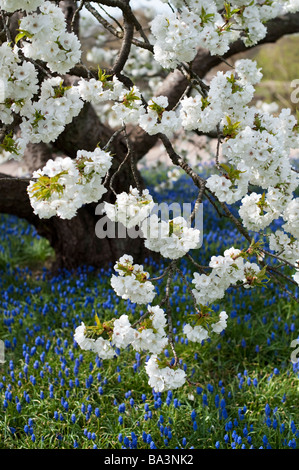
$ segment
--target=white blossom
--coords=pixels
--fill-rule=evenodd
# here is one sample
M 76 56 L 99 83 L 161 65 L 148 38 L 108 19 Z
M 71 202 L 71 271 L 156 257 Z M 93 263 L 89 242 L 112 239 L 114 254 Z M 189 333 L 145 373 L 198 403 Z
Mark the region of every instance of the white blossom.
M 179 388 L 185 383 L 186 379 L 186 374 L 183 370 L 178 368 L 176 369 L 168 367 L 159 368 L 157 355 L 154 354 L 150 357 L 145 366 L 145 369 L 149 377 L 149 385 L 157 392 L 161 392 L 173 389 Z

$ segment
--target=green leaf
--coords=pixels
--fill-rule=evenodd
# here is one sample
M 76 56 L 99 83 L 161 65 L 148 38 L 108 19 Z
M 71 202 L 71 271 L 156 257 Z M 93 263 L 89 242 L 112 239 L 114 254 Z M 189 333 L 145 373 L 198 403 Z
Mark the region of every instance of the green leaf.
M 150 107 L 148 108 L 156 112 L 158 116 L 158 119 L 161 120 L 162 118 L 163 112 L 164 114 L 165 108 L 161 106 L 160 106 L 156 103 L 153 100 L 152 104 L 151 104 L 147 107 Z
M 19 155 L 19 151 L 17 146 L 13 138 L 12 137 L 12 132 L 8 133 L 10 134 L 5 135 L 5 136 L 2 143 L 0 145 L 1 148 L 10 153 L 15 153 L 13 154 Z
M 94 319 L 95 317 L 95 321 L 97 325 L 97 326 L 101 328 L 102 326 L 102 325 L 97 314 L 96 313 Z
M 20 31 L 15 38 L 15 44 L 17 44 L 20 40 L 24 38 L 25 37 L 30 38 L 34 37 L 32 36 L 34 35 L 29 32 L 25 30 L 19 30 L 21 29 L 17 30 Z

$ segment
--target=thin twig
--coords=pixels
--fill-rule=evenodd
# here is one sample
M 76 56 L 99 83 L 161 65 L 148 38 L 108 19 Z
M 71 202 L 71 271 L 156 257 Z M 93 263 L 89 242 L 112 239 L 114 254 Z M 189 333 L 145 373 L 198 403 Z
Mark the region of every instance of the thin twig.
M 279 270 L 272 266 L 267 266 L 267 271 L 273 271 L 275 274 L 280 276 L 284 278 L 284 279 L 298 287 L 298 286 L 297 282 L 293 280 L 293 279 L 279 271 Z
M 119 24 L 120 31 L 116 28 L 105 19 L 93 6 L 86 2 L 85 6 L 90 13 L 94 16 L 101 25 L 115 37 L 119 39 L 123 39 L 124 35 L 123 29 L 122 25 Z M 148 50 L 152 52 L 153 52 L 153 47 L 150 43 L 141 41 L 135 38 L 132 38 L 131 42 L 138 47 L 140 47 Z
M 73 33 L 74 29 L 74 26 L 76 18 L 79 13 L 80 12 L 84 5 L 84 0 L 81 0 L 79 5 L 77 9 L 75 11 L 72 18 L 71 23 L 71 30 Z
M 295 269 L 298 269 L 298 266 L 294 265 L 288 261 L 283 258 L 282 259 L 279 255 L 275 255 L 263 249 L 259 250 L 266 255 L 274 258 L 284 263 L 284 264 L 289 266 Z M 283 253 L 284 250 L 283 249 L 281 253 Z
M 195 184 L 199 189 L 203 188 L 206 182 L 205 182 L 204 178 L 203 178 L 193 170 L 187 162 L 175 152 L 171 143 L 167 136 L 165 134 L 159 133 L 158 136 L 161 140 L 170 158 L 174 165 L 180 166 L 185 172 L 189 176 L 190 176 Z
M 167 267 L 163 274 L 157 277 L 153 278 L 146 279 L 149 281 L 152 282 L 160 280 L 164 278 L 167 274 L 170 268 L 168 267 Z
M 151 312 L 148 309 L 141 317 L 132 324 L 133 329 L 134 328 L 138 325 L 146 318 L 150 315 Z
M 138 175 L 138 171 L 136 165 L 135 155 L 134 150 L 129 139 L 129 137 L 127 134 L 126 129 L 124 129 L 124 133 L 127 146 L 129 150 L 130 156 L 130 164 L 133 177 L 134 181 L 135 181 L 136 187 L 140 196 L 142 193 L 142 185 L 140 179 Z
M 206 182 L 204 181 L 201 188 L 200 189 L 197 198 L 195 202 L 194 208 L 190 216 L 190 223 L 192 223 L 195 217 L 197 212 L 198 212 L 199 208 L 202 203 L 203 196 Z
M 112 144 L 114 140 L 119 134 L 125 130 L 125 126 L 122 126 L 122 127 L 115 131 L 112 135 L 109 140 L 103 148 L 104 151 L 107 151 Z
M 11 43 L 12 41 L 11 33 L 8 26 L 8 22 L 6 22 L 6 17 L 0 9 L 0 16 L 2 20 L 3 26 L 6 36 L 8 42 Z M 9 22 L 9 17 L 8 20 Z
M 294 293 L 291 292 L 277 279 L 275 275 L 270 272 L 269 273 L 269 274 L 273 281 L 281 287 L 296 303 L 299 303 L 299 299 L 292 294 Z
M 165 297 L 162 302 L 163 303 L 161 304 L 166 303 L 166 310 L 168 326 L 168 335 L 169 343 L 171 347 L 173 354 L 174 358 L 174 362 L 173 367 L 174 367 L 178 364 L 178 359 L 174 344 L 172 314 L 170 302 L 170 286 L 174 273 L 176 269 L 176 260 L 175 260 L 173 261 L 172 261 L 169 267 L 169 271 L 165 292 Z
M 192 298 L 194 305 L 195 311 L 199 314 L 201 313 L 197 306 L 197 302 L 195 297 L 193 293 L 191 288 L 190 288 L 189 284 L 182 271 L 178 268 L 176 268 L 177 273 L 179 273 L 182 278 L 183 281 L 186 286 L 189 293 Z
M 207 270 L 211 270 L 212 268 L 208 266 L 203 266 L 198 264 L 192 257 L 188 252 L 186 255 L 186 257 L 203 273 Z

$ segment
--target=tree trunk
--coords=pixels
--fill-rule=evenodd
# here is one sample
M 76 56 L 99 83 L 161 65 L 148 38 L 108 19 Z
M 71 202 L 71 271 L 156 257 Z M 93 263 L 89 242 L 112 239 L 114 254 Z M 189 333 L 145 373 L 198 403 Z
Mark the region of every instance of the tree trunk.
M 147 253 L 142 238 L 137 238 L 133 240 L 128 237 L 124 238 L 99 238 L 96 234 L 96 227 L 103 219 L 96 210 L 97 204 L 89 204 L 80 208 L 76 216 L 70 220 L 63 220 L 58 217 L 52 217 L 48 219 L 41 219 L 33 213 L 26 189 L 28 184 L 28 180 L 15 178 L 0 173 L 0 193 L 5 195 L 0 202 L 0 212 L 15 215 L 26 220 L 35 227 L 39 235 L 48 239 L 56 254 L 56 259 L 53 267 L 72 269 L 84 265 L 90 265 L 98 267 L 107 267 L 125 253 L 133 256 L 135 262 L 139 263 Z M 126 188 L 129 181 L 128 175 L 125 171 L 118 183 L 118 188 L 122 187 Z M 113 194 L 109 190 L 106 195 L 106 200 L 112 200 Z

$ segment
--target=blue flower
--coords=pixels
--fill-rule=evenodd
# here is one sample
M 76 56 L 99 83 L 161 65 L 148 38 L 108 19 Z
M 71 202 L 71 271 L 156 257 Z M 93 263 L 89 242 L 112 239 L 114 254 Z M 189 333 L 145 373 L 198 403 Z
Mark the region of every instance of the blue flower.
M 271 412 L 271 409 L 268 403 L 267 403 L 265 407 L 265 412 L 266 416 L 270 416 Z

